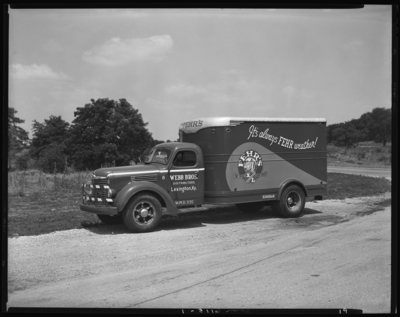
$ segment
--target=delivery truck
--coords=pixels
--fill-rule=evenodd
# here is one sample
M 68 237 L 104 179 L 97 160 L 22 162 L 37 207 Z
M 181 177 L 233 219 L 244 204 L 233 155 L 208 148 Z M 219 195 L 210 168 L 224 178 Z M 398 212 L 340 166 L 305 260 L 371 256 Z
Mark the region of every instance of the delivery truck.
M 165 214 L 176 215 L 181 213 L 207 210 L 214 205 L 235 205 L 243 212 L 256 212 L 268 206 L 279 216 L 287 218 L 301 216 L 307 196 L 320 201 L 327 190 L 326 120 L 322 118 L 268 118 L 212 117 L 193 120 L 181 123 L 179 129 L 179 142 L 169 142 L 156 145 L 146 157 L 143 164 L 98 169 L 93 172 L 91 184 L 82 184 L 82 202 L 79 207 L 83 211 L 97 214 L 100 220 L 107 224 L 123 223 L 132 232 L 140 233 L 154 230 Z

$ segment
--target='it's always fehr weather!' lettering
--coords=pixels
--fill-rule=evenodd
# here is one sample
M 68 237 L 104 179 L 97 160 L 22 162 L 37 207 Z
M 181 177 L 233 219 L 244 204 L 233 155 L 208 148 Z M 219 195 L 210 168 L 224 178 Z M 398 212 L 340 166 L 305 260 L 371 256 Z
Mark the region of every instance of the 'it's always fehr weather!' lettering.
M 309 139 L 303 143 L 294 143 L 294 141 L 283 137 L 281 136 L 275 136 L 269 133 L 269 128 L 268 128 L 263 132 L 259 132 L 257 127 L 253 125 L 249 128 L 249 134 L 248 139 L 253 138 L 262 138 L 270 141 L 270 145 L 275 144 L 279 145 L 286 148 L 302 150 L 306 149 L 315 148 L 316 145 L 318 140 L 318 137 L 316 137 L 315 141 L 313 141 L 309 142 Z

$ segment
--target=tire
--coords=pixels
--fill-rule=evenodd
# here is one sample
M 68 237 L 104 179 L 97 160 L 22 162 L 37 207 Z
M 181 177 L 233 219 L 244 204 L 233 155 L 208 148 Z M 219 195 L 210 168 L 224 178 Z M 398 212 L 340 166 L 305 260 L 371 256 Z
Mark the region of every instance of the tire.
M 255 202 L 253 203 L 248 203 L 238 204 L 236 205 L 239 209 L 240 210 L 245 213 L 252 213 L 259 212 L 265 205 L 261 202 Z
M 122 214 L 119 214 L 115 216 L 103 215 L 97 215 L 97 216 L 104 224 L 111 225 L 115 225 L 120 224 L 123 222 L 122 218 Z
M 123 212 L 123 221 L 125 225 L 131 232 L 138 233 L 148 232 L 154 230 L 157 226 L 161 220 L 162 216 L 162 207 L 158 199 L 153 196 L 149 194 L 142 194 L 134 198 Z
M 305 195 L 303 190 L 299 186 L 295 185 L 291 185 L 286 188 L 283 192 L 279 201 L 275 201 L 272 205 L 272 208 L 275 213 L 285 218 L 292 218 L 299 217 L 302 213 L 304 209 L 305 203 Z

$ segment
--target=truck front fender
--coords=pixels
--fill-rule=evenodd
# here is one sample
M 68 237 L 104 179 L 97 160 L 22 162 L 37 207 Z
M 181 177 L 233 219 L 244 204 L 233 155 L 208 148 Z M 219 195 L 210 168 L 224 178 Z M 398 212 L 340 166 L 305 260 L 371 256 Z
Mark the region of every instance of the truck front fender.
M 119 211 L 123 210 L 128 202 L 134 195 L 145 192 L 155 195 L 160 201 L 163 206 L 167 208 L 169 214 L 177 214 L 178 212 L 177 208 L 175 203 L 167 192 L 160 186 L 154 183 L 146 181 L 142 181 L 138 182 L 132 182 L 128 184 L 120 190 L 114 200 L 114 202 Z

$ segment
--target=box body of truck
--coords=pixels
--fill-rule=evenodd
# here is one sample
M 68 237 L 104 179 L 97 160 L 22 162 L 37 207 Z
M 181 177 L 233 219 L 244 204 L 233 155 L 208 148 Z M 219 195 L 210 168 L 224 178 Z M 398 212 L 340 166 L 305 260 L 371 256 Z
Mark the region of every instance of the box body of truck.
M 319 197 L 326 194 L 327 188 L 326 123 L 326 119 L 314 118 L 308 119 L 270 118 L 240 118 L 225 117 L 221 118 L 202 118 L 180 124 L 180 141 L 197 144 L 202 150 L 204 158 L 205 176 L 204 202 L 208 204 L 236 204 L 263 201 L 278 200 L 282 192 L 287 184 L 298 184 L 304 191 L 306 196 Z

